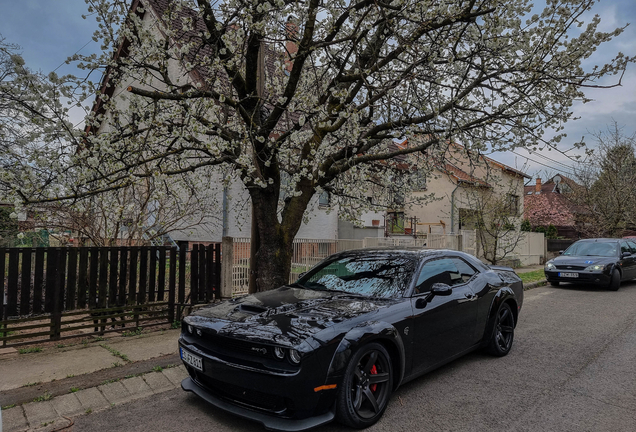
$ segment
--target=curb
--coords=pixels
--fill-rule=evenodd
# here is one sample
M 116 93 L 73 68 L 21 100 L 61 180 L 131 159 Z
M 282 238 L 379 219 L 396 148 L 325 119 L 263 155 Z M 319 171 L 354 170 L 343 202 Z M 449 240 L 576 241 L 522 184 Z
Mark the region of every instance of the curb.
M 528 284 L 524 284 L 524 286 L 523 287 L 524 291 L 539 287 L 547 285 L 547 280 L 544 279 L 544 280 L 536 282 L 533 282 Z
M 96 387 L 106 382 L 114 382 L 130 376 L 137 376 L 151 372 L 156 368 L 167 369 L 181 364 L 179 353 L 175 353 L 114 367 L 47 382 L 37 384 L 30 386 L 25 386 L 0 392 L 0 406 L 17 405 L 31 402 L 36 398 L 45 394 L 50 394 L 51 397 L 56 397 L 68 394 L 70 389 L 75 388 L 83 389 L 87 388 Z
M 180 365 L 171 368 L 116 380 L 93 387 L 55 397 L 51 396 L 47 400 L 28 403 L 10 408 L 2 412 L 3 432 L 15 432 L 28 431 L 49 432 L 61 430 L 65 430 L 73 425 L 72 417 L 89 414 L 95 412 L 102 411 L 121 404 L 181 387 L 181 381 L 188 376 L 184 366 Z

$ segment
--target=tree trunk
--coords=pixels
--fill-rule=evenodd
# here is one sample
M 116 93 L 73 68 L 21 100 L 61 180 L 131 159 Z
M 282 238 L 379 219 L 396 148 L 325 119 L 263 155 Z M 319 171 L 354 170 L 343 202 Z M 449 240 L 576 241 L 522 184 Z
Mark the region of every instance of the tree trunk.
M 258 238 L 258 248 L 252 258 L 251 269 L 255 274 L 255 290 L 259 292 L 274 289 L 289 283 L 289 278 L 293 253 L 293 241 L 302 223 L 302 218 L 313 193 L 307 190 L 301 195 L 286 201 L 282 213 L 282 221 L 279 221 L 278 209 L 279 201 L 278 193 L 268 188 L 250 192 L 254 216 L 253 220 L 256 224 L 256 229 L 254 233 Z
M 263 191 L 252 193 L 252 209 L 254 216 L 251 220 L 257 225 L 252 231 L 252 241 L 257 245 L 251 260 L 251 270 L 255 279 L 255 283 L 251 290 L 262 291 L 273 289 L 288 283 L 289 274 L 291 269 L 291 262 L 293 250 L 293 240 L 297 231 L 292 232 L 284 232 L 278 218 L 277 210 L 278 206 L 278 197 Z

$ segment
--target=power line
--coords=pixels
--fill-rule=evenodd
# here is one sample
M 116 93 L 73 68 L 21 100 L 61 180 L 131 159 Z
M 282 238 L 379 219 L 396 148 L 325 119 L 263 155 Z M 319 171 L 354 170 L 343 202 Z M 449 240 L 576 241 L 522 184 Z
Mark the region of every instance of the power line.
M 72 54 L 74 55 L 78 53 L 93 41 L 92 39 L 91 39 L 74 53 Z M 58 67 L 53 70 L 53 72 L 55 72 L 67 62 L 65 61 L 63 61 Z
M 536 152 L 534 152 L 535 155 L 540 157 L 543 159 L 553 162 L 562 166 L 569 169 L 574 169 L 573 167 L 568 165 L 564 163 L 554 159 L 550 159 L 549 157 L 543 155 L 543 154 Z M 531 154 L 533 154 L 533 152 L 527 151 Z
M 575 175 L 572 171 L 566 170 L 552 166 L 546 164 L 538 161 L 527 156 L 522 155 L 513 151 L 511 151 L 512 153 L 516 155 L 524 158 L 535 163 L 546 167 L 556 171 L 559 172 L 564 172 L 572 176 L 576 176 Z M 575 168 L 569 167 L 567 168 L 571 170 Z

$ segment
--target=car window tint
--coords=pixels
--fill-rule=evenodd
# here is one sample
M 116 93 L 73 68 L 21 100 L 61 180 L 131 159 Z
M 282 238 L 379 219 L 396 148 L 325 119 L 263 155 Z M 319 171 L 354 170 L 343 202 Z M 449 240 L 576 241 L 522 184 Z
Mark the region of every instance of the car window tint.
M 631 249 L 627 243 L 628 242 L 622 241 L 620 242 L 621 248 L 621 252 L 627 252 L 631 254 L 632 253 Z
M 461 276 L 462 282 L 467 282 L 475 275 L 476 271 L 473 267 L 460 258 L 452 258 L 452 259 L 456 266 Z
M 451 286 L 463 283 L 461 274 L 453 260 L 449 258 L 443 258 L 426 262 L 421 270 L 416 284 L 415 291 L 416 294 L 430 291 L 431 287 L 434 283 L 443 283 Z
M 347 293 L 389 298 L 401 296 L 408 287 L 412 279 L 417 263 L 417 258 L 409 256 L 364 256 L 360 255 L 341 258 L 319 265 L 296 282 L 310 289 L 341 291 Z

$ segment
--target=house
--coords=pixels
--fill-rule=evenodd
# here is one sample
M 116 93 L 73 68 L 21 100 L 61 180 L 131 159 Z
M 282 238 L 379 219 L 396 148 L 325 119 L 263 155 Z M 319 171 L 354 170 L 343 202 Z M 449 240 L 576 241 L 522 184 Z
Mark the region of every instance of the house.
M 520 222 L 523 212 L 524 200 L 523 190 L 525 180 L 532 178 L 520 171 L 456 143 L 434 146 L 427 153 L 409 161 L 412 171 L 421 172 L 421 181 L 415 183 L 417 188 L 406 192 L 386 214 L 390 222 L 387 235 L 432 233 L 445 234 L 456 233 L 464 229 L 475 229 L 480 217 L 489 212 L 502 212 L 514 223 Z M 410 145 L 408 139 L 395 145 L 402 147 Z M 495 209 L 493 203 L 498 202 L 500 208 Z
M 136 211 L 148 213 L 146 219 L 136 225 L 142 224 L 144 232 L 167 234 L 171 241 L 219 242 L 224 236 L 239 237 L 251 237 L 252 211 L 248 192 L 236 173 L 228 174 L 220 169 L 211 166 L 209 169 L 198 169 L 195 176 L 206 176 L 207 188 L 199 188 L 197 198 L 181 208 L 188 208 L 192 213 L 167 226 L 166 216 L 175 212 L 160 210 L 170 205 L 170 197 L 166 197 L 164 202 L 155 201 L 136 207 Z M 141 81 L 117 82 L 118 67 L 110 67 L 102 79 L 101 91 L 93 107 L 93 115 L 97 121 L 87 126 L 86 132 L 94 134 L 106 133 L 119 125 L 107 107 L 109 102 L 122 107 L 131 106 L 131 95 L 126 90 L 134 85 L 146 89 L 165 88 L 164 84 L 150 76 L 145 76 Z M 338 210 L 330 201 L 328 193 L 313 198 L 309 205 L 302 225 L 295 238 L 336 239 L 338 235 Z M 194 55 L 188 50 L 180 62 L 173 60 L 168 66 L 169 73 L 184 92 L 200 87 L 210 80 L 211 74 L 216 73 L 219 81 L 228 80 L 226 76 L 196 61 L 198 55 L 213 59 L 215 54 L 207 51 L 210 47 L 206 46 Z M 129 14 L 140 20 L 147 31 L 155 33 L 159 38 L 171 33 L 165 31 L 164 18 L 172 6 L 170 1 L 163 0 L 133 0 Z M 278 52 L 268 45 L 263 46 L 262 57 L 258 60 L 264 83 L 282 74 L 288 74 L 292 64 L 290 57 L 296 50 L 294 38 L 289 36 L 284 51 Z M 206 30 L 200 16 L 192 10 L 185 8 L 170 15 L 176 22 L 191 20 L 194 24 L 194 30 L 183 31 L 174 38 L 168 40 L 171 50 L 178 52 L 187 42 Z M 113 64 L 125 64 L 127 57 L 131 55 L 128 41 L 124 40 L 114 55 Z M 172 196 L 177 199 L 188 194 L 187 180 L 182 187 L 182 194 L 178 190 L 179 185 L 170 185 L 178 191 Z M 268 92 L 268 86 L 261 83 L 261 92 Z M 288 27 L 287 32 L 294 33 L 293 27 Z M 286 115 L 294 116 L 293 112 Z
M 576 191 L 583 187 L 573 180 L 561 174 L 557 174 L 543 183 L 541 178 L 537 178 L 535 184 L 524 186 L 524 199 L 525 203 L 524 218 L 528 220 L 533 228 L 552 225 L 556 228 L 559 237 L 574 239 L 580 238 L 581 230 L 585 222 L 586 209 L 573 201 Z

